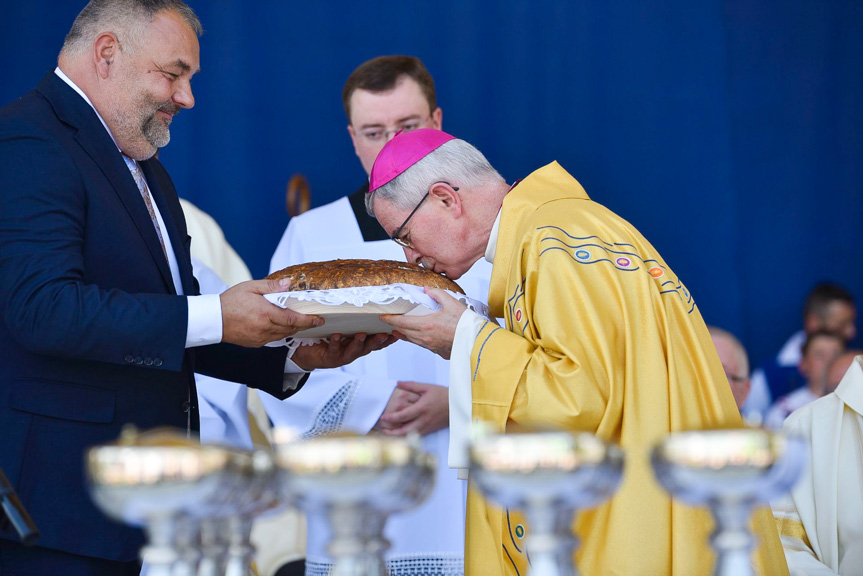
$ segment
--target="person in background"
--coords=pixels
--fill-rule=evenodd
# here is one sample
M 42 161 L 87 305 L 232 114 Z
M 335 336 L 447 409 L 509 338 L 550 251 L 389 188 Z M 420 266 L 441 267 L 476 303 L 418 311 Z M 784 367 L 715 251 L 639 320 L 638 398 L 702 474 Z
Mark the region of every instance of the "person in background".
M 791 575 L 822 576 L 858 576 L 863 566 L 863 481 L 863 354 L 863 350 L 848 350 L 835 359 L 828 370 L 828 383 L 836 386 L 834 391 L 793 412 L 782 425 L 783 432 L 808 439 L 807 451 L 810 465 L 788 495 L 779 498 L 771 504 Z
M 691 294 L 665 261 L 633 226 L 589 198 L 579 183 L 555 161 L 509 185 L 475 147 L 444 132 L 426 129 L 396 135 L 379 153 L 371 173 L 366 208 L 403 249 L 408 260 L 457 280 L 481 258 L 493 263 L 489 300 L 491 315 L 505 317 L 505 329 L 475 313 L 444 291 L 426 287 L 425 292 L 441 304 L 441 310 L 426 316 L 382 315 L 399 336 L 450 359 L 451 464 L 465 468 L 471 421 L 481 420 L 497 434 L 521 425 L 590 432 L 607 441 L 619 443 L 628 454 L 626 473 L 615 497 L 594 509 L 581 512 L 572 527 L 581 543 L 576 560 L 583 574 L 663 574 L 672 576 L 710 573 L 713 557 L 707 540 L 713 525 L 708 513 L 679 503 L 658 488 L 646 454 L 658 440 L 675 431 L 740 426 L 741 418 L 712 341 Z M 490 506 L 473 490 L 468 497 L 466 571 L 470 576 L 527 573 L 530 551 L 519 538 L 531 534 L 531 526 L 519 512 Z M 756 510 L 752 522 L 759 544 L 753 556 L 760 574 L 788 574 L 775 526 L 767 509 Z
M 708 330 L 727 378 L 738 408 L 742 407 L 750 391 L 749 364 L 747 353 L 741 342 L 730 332 L 714 326 L 708 326 Z
M 304 370 L 341 365 L 388 343 L 385 338 L 345 338 L 289 356 L 287 347 L 263 347 L 323 321 L 275 307 L 262 294 L 284 290 L 283 283 L 271 281 L 245 282 L 217 295 L 200 295 L 193 276 L 185 222 L 171 178 L 154 154 L 169 141 L 172 118 L 195 103 L 190 82 L 199 69 L 200 20 L 182 0 L 93 0 L 77 15 L 60 52 L 57 65 L 35 89 L 0 110 L 0 346 L 0 464 L 41 532 L 37 547 L 22 546 L 10 532 L 0 531 L 0 570 L 8 574 L 138 574 L 143 531 L 111 521 L 94 504 L 85 485 L 84 452 L 88 447 L 115 441 L 126 423 L 144 429 L 167 425 L 195 434 L 199 425 L 194 371 L 263 388 L 283 398 L 292 394 L 305 379 Z
M 805 378 L 805 385 L 779 398 L 768 411 L 765 417 L 764 426 L 769 429 L 779 429 L 787 416 L 794 411 L 824 395 L 834 390 L 828 386 L 827 375 L 828 369 L 834 359 L 845 350 L 845 342 L 842 336 L 825 330 L 818 330 L 809 334 L 801 350 L 802 356 L 797 368 L 799 373 Z
M 448 399 L 448 362 L 430 352 L 402 341 L 366 361 L 361 360 L 336 370 L 317 371 L 303 393 L 286 403 L 262 393 L 264 403 L 275 424 L 297 428 L 308 437 L 342 431 L 402 436 L 413 431 L 422 435 L 423 448 L 437 456 L 438 467 L 434 492 L 421 506 L 390 518 L 385 532 L 392 545 L 386 556 L 388 573 L 394 576 L 453 576 L 463 574 L 465 485 L 447 465 L 449 408 Z M 345 258 L 404 260 L 404 253 L 366 211 L 364 203 L 368 187 L 368 174 L 380 149 L 399 131 L 408 132 L 420 128 L 441 128 L 443 113 L 436 100 L 434 81 L 419 58 L 397 55 L 376 57 L 362 64 L 347 78 L 342 95 L 349 133 L 356 153 L 366 173 L 364 184 L 355 192 L 336 201 L 292 218 L 271 260 L 271 272 L 297 263 Z M 328 534 L 321 518 L 309 517 L 308 522 L 307 575 L 328 575 L 331 563 L 324 550 Z M 491 266 L 482 261 L 460 280 L 461 287 L 473 298 L 485 300 Z
M 808 335 L 819 330 L 826 330 L 840 335 L 847 344 L 853 340 L 857 334 L 856 323 L 856 305 L 853 295 L 845 288 L 834 283 L 823 282 L 816 285 L 809 293 L 803 307 L 803 326 L 788 339 L 775 357 L 756 368 L 751 377 L 751 391 L 743 410 L 744 415 L 749 419 L 757 420 L 763 418 L 772 401 L 806 384 L 806 379 L 798 370 L 802 347 Z
M 189 236 L 193 239 L 191 247 L 191 254 L 215 273 L 226 286 L 230 287 L 245 281 L 251 280 L 252 276 L 246 264 L 233 248 L 227 240 L 222 229 L 213 217 L 188 200 L 180 198 L 180 202 L 186 221 Z

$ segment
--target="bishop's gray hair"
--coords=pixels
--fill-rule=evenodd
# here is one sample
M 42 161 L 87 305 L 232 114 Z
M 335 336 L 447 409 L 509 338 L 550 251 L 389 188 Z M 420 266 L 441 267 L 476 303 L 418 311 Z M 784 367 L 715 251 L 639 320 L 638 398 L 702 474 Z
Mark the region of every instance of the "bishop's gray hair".
M 397 209 L 410 209 L 416 206 L 434 183 L 443 181 L 460 188 L 473 189 L 505 182 L 504 178 L 493 168 L 483 154 L 471 144 L 459 139 L 454 139 L 446 142 L 388 183 L 366 196 L 366 208 L 369 214 L 374 217 L 374 202 L 377 197 L 390 201 Z
M 159 12 L 172 11 L 180 15 L 198 37 L 203 33 L 201 22 L 191 8 L 181 0 L 91 0 L 79 13 L 65 39 L 60 54 L 79 55 L 91 49 L 96 38 L 107 32 L 113 33 L 118 39 L 123 50 L 131 53 L 140 44 L 145 28 Z

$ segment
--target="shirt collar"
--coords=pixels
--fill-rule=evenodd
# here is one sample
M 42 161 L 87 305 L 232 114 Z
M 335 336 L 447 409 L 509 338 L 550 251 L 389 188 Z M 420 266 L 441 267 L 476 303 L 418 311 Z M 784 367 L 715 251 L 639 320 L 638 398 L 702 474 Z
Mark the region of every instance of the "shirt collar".
M 856 357 L 834 392 L 843 402 L 859 414 L 863 414 L 863 355 Z
M 499 211 L 490 234 L 489 239 L 485 253 L 485 258 L 488 262 L 493 264 L 496 250 L 496 246 L 499 230 L 502 209 Z
M 55 68 L 54 73 L 62 80 L 81 96 L 94 111 L 111 138 L 118 150 L 122 153 L 111 131 L 108 127 L 103 118 L 96 109 L 88 97 L 59 67 Z

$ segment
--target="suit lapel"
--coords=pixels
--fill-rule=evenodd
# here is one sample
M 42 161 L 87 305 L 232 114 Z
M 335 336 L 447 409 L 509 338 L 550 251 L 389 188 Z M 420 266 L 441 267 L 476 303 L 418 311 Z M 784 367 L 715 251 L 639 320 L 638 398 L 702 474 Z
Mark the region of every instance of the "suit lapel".
M 130 172 L 111 137 L 102 124 L 95 112 L 85 100 L 51 71 L 36 88 L 50 103 L 61 121 L 75 129 L 75 139 L 103 173 L 121 200 L 134 224 L 141 235 L 164 280 L 167 288 L 171 293 L 175 292 L 170 270 L 145 204 Z

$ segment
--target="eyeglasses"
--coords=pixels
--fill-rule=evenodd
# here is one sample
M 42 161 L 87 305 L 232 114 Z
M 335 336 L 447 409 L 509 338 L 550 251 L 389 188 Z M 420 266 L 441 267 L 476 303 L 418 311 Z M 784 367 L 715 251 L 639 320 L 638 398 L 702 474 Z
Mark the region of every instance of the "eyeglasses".
M 406 120 L 400 123 L 393 129 L 385 129 L 374 127 L 367 128 L 357 132 L 365 140 L 370 143 L 375 143 L 386 142 L 390 136 L 400 132 L 409 132 L 420 128 L 431 118 L 431 114 L 422 119 L 412 119 Z
M 420 207 L 429 196 L 431 187 L 439 183 L 444 183 L 451 187 L 454 191 L 458 191 L 460 189 L 447 182 L 436 182 L 431 185 L 426 193 L 400 226 L 392 232 L 391 237 L 392 240 L 404 248 L 411 249 L 413 248 L 409 239 L 400 237 L 402 231 Z

